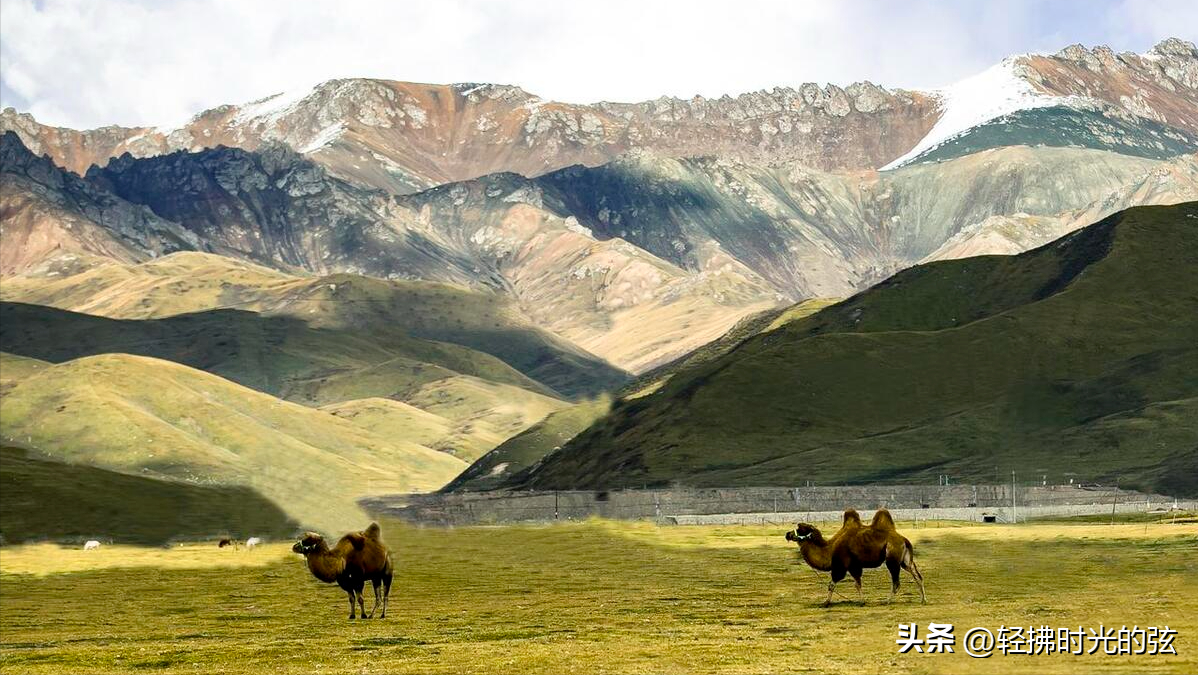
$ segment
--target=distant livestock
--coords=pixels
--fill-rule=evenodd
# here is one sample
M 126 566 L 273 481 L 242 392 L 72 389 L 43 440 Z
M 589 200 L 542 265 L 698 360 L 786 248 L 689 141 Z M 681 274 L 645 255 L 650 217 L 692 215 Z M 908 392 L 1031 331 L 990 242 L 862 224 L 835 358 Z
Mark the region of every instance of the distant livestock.
M 251 537 L 246 540 L 245 544 L 246 548 L 251 549 L 261 544 L 262 540 L 258 537 Z
M 92 550 L 100 548 L 101 544 L 98 540 L 89 540 L 85 542 L 83 549 L 86 550 Z
M 390 588 L 393 576 L 393 563 L 390 552 L 382 540 L 380 526 L 372 522 L 364 531 L 348 533 L 341 538 L 334 548 L 330 549 L 320 534 L 308 531 L 293 547 L 293 551 L 305 556 L 308 568 L 317 579 L 326 583 L 337 583 L 349 596 L 350 614 L 349 619 L 355 619 L 355 599 L 363 619 L 372 618 L 380 605 L 380 584 L 383 588 L 380 618 L 385 618 Z M 365 611 L 363 595 L 364 584 L 368 581 L 372 583 L 376 600 L 369 615 Z
M 849 509 L 845 511 L 842 528 L 826 542 L 818 529 L 808 523 L 799 523 L 794 530 L 786 533 L 786 540 L 798 543 L 801 556 L 813 569 L 832 572 L 824 607 L 830 605 L 836 584 L 848 573 L 853 577 L 858 593 L 861 598 L 861 575 L 864 568 L 875 568 L 885 564 L 891 576 L 892 588 L 888 602 L 893 600 L 899 587 L 899 572 L 902 568 L 910 573 L 918 586 L 922 602 L 926 602 L 923 580 L 913 558 L 913 547 L 909 540 L 898 534 L 891 514 L 885 509 L 878 510 L 869 526 L 864 526 L 857 511 Z
M 229 546 L 233 546 L 236 544 L 232 539 L 226 538 L 219 539 L 218 548 L 223 548 Z

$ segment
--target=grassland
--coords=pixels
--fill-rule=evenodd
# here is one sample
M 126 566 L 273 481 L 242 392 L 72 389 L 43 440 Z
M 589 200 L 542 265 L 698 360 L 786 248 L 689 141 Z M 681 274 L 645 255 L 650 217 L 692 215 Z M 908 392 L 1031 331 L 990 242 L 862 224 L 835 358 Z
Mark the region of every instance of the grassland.
M 422 672 L 427 673 L 558 672 L 695 673 L 853 672 L 916 673 L 1193 672 L 1198 666 L 1198 587 L 1194 583 L 1198 524 L 963 526 L 907 529 L 928 582 L 929 604 L 920 605 L 909 583 L 892 606 L 883 603 L 887 590 L 884 572 L 866 572 L 864 605 L 841 599 L 830 609 L 819 608 L 826 581 L 801 564 L 777 527 L 656 527 L 648 524 L 589 521 L 562 525 L 414 530 L 383 522 L 400 570 L 386 621 L 347 622 L 340 591 L 312 580 L 300 560 L 280 545 L 234 554 L 211 546 L 164 550 L 62 551 L 45 557 L 45 548 L 8 547 L 0 551 L 0 664 L 6 672 Z M 1166 625 L 1178 631 L 1177 656 L 1134 657 L 1047 655 L 971 659 L 958 648 L 953 655 L 896 653 L 897 623 L 953 622 L 959 635 L 972 626 L 1029 625 L 1070 626 Z
M 1198 293 L 1198 202 L 1174 206 L 1133 208 L 1053 243 L 1017 256 L 988 256 L 922 265 L 905 271 L 844 302 L 747 339 L 718 357 L 675 371 L 657 391 L 617 402 L 609 413 L 528 474 L 512 477 L 508 487 L 579 489 L 683 483 L 704 486 L 821 483 L 930 482 L 937 473 L 963 481 L 985 482 L 1013 469 L 1113 483 L 1177 495 L 1198 495 Z

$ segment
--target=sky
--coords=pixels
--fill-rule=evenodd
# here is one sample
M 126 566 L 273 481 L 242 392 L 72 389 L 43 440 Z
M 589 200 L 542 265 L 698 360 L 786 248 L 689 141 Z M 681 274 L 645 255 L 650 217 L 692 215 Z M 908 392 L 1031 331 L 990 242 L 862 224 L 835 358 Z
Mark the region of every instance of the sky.
M 1014 53 L 1055 51 L 1074 42 L 1142 53 L 1166 36 L 1198 41 L 1198 0 L 825 0 L 490 0 L 30 0 L 0 1 L 0 105 L 31 113 L 43 123 L 83 129 L 110 124 L 178 126 L 195 113 L 224 103 L 240 103 L 337 77 L 371 77 L 432 83 L 489 82 L 518 85 L 545 98 L 571 102 L 636 101 L 663 96 L 717 96 L 810 82 L 844 84 L 865 80 L 893 88 L 932 89 L 971 75 Z

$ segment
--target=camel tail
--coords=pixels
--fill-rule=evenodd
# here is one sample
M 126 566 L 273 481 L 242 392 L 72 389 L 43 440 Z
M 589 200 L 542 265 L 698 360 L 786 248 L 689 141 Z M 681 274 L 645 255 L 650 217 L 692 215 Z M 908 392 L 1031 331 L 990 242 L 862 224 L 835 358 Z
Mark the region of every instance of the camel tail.
M 381 528 L 377 522 L 372 522 L 364 531 L 363 533 L 366 537 L 377 541 L 381 541 Z
M 922 594 L 922 575 L 914 559 L 913 546 L 909 539 L 904 538 L 904 549 L 902 557 L 902 566 L 907 568 L 920 585 Z

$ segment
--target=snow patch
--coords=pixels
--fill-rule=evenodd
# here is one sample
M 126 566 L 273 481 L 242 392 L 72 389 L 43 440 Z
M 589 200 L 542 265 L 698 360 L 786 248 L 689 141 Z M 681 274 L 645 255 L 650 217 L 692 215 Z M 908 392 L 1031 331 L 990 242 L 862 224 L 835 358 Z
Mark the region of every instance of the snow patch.
M 276 121 L 286 114 L 297 104 L 314 92 L 315 86 L 308 86 L 278 93 L 240 106 L 234 122 L 241 124 L 253 121 L 272 122 Z
M 1016 60 L 1022 57 L 1010 57 L 982 72 L 943 89 L 930 92 L 940 99 L 943 114 L 926 136 L 905 154 L 880 169 L 887 170 L 896 168 L 937 147 L 970 129 L 994 119 L 1018 111 L 1059 105 L 1066 101 L 1066 97 L 1055 97 L 1038 92 L 1015 72 Z
M 325 128 L 320 131 L 302 147 L 298 148 L 298 152 L 302 154 L 307 154 L 323 148 L 338 139 L 345 130 L 344 125 L 339 122 Z

